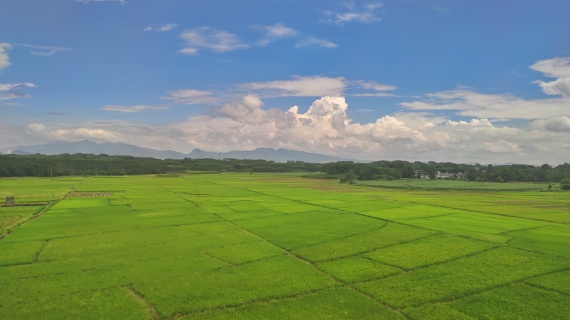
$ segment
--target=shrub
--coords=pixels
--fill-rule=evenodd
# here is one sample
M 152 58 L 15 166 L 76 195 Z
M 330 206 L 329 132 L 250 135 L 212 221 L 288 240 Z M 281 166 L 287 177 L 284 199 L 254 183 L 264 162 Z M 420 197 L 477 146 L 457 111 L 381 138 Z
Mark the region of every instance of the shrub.
M 570 178 L 566 178 L 560 181 L 560 186 L 561 190 L 570 190 Z

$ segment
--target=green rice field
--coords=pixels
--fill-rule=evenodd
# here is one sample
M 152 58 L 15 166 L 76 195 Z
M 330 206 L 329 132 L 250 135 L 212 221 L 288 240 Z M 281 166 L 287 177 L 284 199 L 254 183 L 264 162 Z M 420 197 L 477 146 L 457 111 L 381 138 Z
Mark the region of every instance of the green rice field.
M 462 180 L 449 180 L 437 179 L 433 180 L 425 179 L 401 179 L 399 180 L 377 180 L 355 181 L 357 185 L 365 186 L 389 188 L 414 189 L 441 190 L 470 190 L 501 191 L 529 191 L 548 190 L 549 183 L 511 183 L 489 182 L 477 182 Z
M 0 179 L 0 197 L 15 196 L 17 206 L 0 206 L 0 319 L 388 319 L 569 319 L 570 310 L 570 193 L 527 190 L 520 187 L 473 191 L 463 187 L 442 190 L 377 188 L 340 184 L 336 181 L 304 178 L 294 174 L 224 174 L 144 176 Z

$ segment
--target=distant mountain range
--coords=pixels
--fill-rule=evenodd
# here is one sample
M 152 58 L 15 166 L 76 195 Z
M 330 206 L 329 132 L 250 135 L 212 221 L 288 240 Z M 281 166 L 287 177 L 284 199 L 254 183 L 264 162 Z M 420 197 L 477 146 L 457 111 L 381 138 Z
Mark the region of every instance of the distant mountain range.
M 316 163 L 323 163 L 350 160 L 325 155 L 287 149 L 258 148 L 254 150 L 246 151 L 213 152 L 201 150 L 197 148 L 186 154 L 179 152 L 169 150 L 161 151 L 123 143 L 98 143 L 87 140 L 73 142 L 55 142 L 42 145 L 24 146 L 19 146 L 7 149 L 0 150 L 0 153 L 9 154 L 38 154 L 52 155 L 68 153 L 72 154 L 76 153 L 93 154 L 122 155 L 127 155 L 137 157 L 148 157 L 160 159 L 181 159 L 185 158 L 200 159 L 204 158 L 221 159 L 227 158 L 246 159 L 260 159 L 277 162 L 296 161 L 302 161 Z

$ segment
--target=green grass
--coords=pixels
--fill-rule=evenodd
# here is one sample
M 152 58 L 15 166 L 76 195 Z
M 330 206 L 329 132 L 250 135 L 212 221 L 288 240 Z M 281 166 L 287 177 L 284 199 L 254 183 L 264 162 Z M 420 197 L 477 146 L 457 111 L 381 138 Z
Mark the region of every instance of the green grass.
M 67 179 L 33 178 L 0 180 L 0 195 L 12 195 L 38 206 L 0 208 L 0 267 L 0 319 L 7 319 L 351 319 L 562 319 L 568 314 L 570 239 L 570 199 L 559 192 L 521 191 L 536 185 L 492 184 L 506 187 L 494 190 L 485 184 L 469 183 L 490 189 L 476 192 L 461 190 L 460 181 L 419 181 L 426 184 L 446 184 L 451 188 L 374 188 L 341 184 L 331 180 L 302 178 L 299 174 L 221 174 L 73 178 Z M 79 196 L 63 198 L 71 191 L 111 194 L 99 197 Z

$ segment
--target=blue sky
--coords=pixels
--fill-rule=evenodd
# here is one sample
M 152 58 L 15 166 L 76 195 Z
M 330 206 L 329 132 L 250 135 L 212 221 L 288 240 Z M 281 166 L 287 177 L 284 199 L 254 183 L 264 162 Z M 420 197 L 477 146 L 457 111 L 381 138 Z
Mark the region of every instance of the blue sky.
M 0 3 L 0 149 L 57 141 L 87 140 L 131 143 L 146 147 L 188 152 L 193 148 L 220 151 L 261 147 L 287 148 L 361 159 L 399 159 L 424 161 L 562 163 L 570 158 L 570 35 L 570 0 L 529 1 L 397 0 L 375 1 L 309 1 L 67 0 L 5 0 Z

